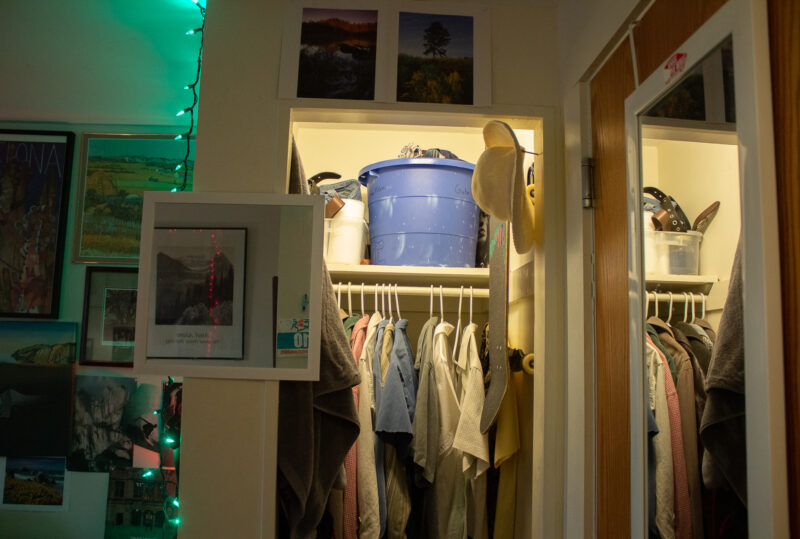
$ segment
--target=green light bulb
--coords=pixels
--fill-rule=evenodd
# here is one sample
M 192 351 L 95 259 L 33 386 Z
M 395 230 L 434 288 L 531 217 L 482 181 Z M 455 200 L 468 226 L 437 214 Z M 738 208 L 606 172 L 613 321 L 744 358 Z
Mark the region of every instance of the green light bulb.
M 178 499 L 176 498 L 177 499 L 173 499 L 172 504 L 176 507 L 180 507 L 180 505 Z
M 183 110 L 182 110 L 177 113 L 176 112 L 176 117 L 179 117 L 186 113 L 186 109 L 185 109 Z
M 143 473 L 142 477 L 151 477 L 153 474 L 152 470 L 148 470 L 144 473 Z
M 175 168 L 176 171 L 181 169 L 182 168 L 182 164 L 178 164 Z
M 171 444 L 175 443 L 175 440 L 173 438 L 169 437 L 168 436 L 165 440 L 165 441 L 167 444 Z
M 183 137 L 184 136 L 180 134 L 176 136 L 175 135 L 174 140 L 181 140 Z

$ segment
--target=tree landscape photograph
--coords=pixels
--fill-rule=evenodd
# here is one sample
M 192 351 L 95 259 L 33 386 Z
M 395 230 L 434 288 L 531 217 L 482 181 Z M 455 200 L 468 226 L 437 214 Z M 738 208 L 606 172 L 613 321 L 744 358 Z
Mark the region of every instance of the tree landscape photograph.
M 397 85 L 397 101 L 457 104 L 473 104 L 473 17 L 465 16 L 404 12 L 399 13 L 399 23 Z
M 374 10 L 356 10 L 303 8 L 297 91 L 297 97 L 316 98 L 355 99 L 374 100 L 376 61 L 378 12 Z

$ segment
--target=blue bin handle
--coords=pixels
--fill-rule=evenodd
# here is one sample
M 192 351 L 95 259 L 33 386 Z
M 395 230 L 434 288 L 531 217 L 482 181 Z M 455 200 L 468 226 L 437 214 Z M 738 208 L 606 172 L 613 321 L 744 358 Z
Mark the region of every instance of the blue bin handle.
M 370 181 L 370 178 L 377 178 L 379 174 L 377 174 L 371 170 L 370 170 L 359 176 L 358 180 L 362 185 L 367 186 Z

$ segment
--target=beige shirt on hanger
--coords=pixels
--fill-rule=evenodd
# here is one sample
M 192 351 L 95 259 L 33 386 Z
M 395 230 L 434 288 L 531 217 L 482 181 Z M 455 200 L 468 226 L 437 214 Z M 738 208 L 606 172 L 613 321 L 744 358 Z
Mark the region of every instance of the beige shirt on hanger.
M 656 525 L 662 539 L 675 539 L 674 482 L 670 428 L 666 397 L 666 392 L 664 378 L 665 372 L 657 350 L 653 345 L 647 343 L 645 357 L 648 371 L 649 389 L 649 402 L 654 414 L 659 432 L 653 438 L 653 447 L 656 470 Z
M 466 538 L 466 480 L 462 468 L 463 453 L 453 446 L 460 415 L 459 405 L 453 382 L 451 348 L 448 338 L 455 328 L 447 322 L 441 322 L 436 328 L 434 334 L 434 364 L 436 385 L 440 412 L 440 429 L 438 459 L 434 482 L 425 501 L 426 507 L 428 536 L 440 538 Z
M 474 539 L 488 538 L 488 528 L 486 498 L 486 471 L 489 466 L 489 448 L 488 435 L 480 433 L 480 423 L 484 400 L 483 372 L 478 353 L 475 334 L 478 325 L 471 323 L 465 328 L 462 336 L 456 368 L 461 377 L 460 415 L 453 446 L 463 452 L 462 461 L 462 470 L 467 481 L 467 491 L 468 499 L 467 512 L 468 536 Z

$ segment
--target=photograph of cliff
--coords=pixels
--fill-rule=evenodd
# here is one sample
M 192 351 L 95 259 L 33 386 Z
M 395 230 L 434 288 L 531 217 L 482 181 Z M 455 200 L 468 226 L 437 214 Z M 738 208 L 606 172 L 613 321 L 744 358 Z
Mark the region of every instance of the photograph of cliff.
M 133 443 L 123 420 L 130 401 L 136 390 L 136 379 L 126 377 L 112 377 L 79 375 L 75 377 L 75 391 L 71 446 L 67 461 L 67 468 L 72 471 L 104 472 L 117 467 L 130 467 L 132 463 Z
M 52 456 L 65 455 L 68 449 L 70 411 L 76 344 L 77 325 L 73 323 L 57 322 L 0 322 L 0 455 L 17 456 Z
M 473 17 L 467 16 L 404 12 L 399 13 L 397 85 L 397 101 L 455 104 L 473 104 L 474 55 L 473 48 Z
M 298 76 L 297 97 L 373 100 L 375 92 L 375 83 L 378 11 L 374 10 L 355 10 L 304 8 L 302 16 L 301 41 Z

